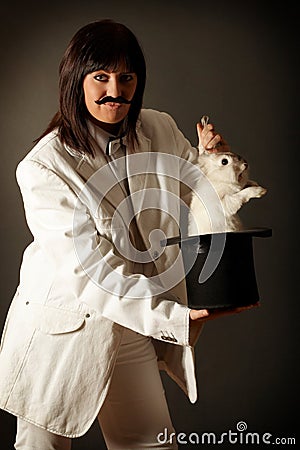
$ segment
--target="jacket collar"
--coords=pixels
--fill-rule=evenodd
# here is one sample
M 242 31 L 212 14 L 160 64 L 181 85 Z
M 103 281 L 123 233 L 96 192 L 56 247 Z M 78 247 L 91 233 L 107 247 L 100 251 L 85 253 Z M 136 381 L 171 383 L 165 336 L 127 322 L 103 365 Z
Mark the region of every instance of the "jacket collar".
M 88 121 L 88 128 L 90 133 L 97 143 L 102 152 L 103 152 L 107 155 L 112 155 L 125 145 L 125 141 L 126 133 L 121 129 L 119 135 L 114 135 L 102 129 L 94 124 L 90 121 Z

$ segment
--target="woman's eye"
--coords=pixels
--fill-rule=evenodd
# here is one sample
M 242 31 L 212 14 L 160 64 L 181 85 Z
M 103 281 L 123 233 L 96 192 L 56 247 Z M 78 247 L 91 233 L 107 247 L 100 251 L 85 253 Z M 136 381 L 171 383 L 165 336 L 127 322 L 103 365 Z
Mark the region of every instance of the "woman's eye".
M 94 79 L 98 81 L 105 81 L 107 80 L 107 76 L 103 74 L 99 74 L 99 75 L 94 76 Z
M 121 81 L 124 82 L 128 82 L 133 80 L 133 75 L 129 74 L 123 74 L 121 77 Z
M 224 165 L 227 165 L 228 163 L 228 159 L 224 158 L 223 158 L 221 162 L 223 166 Z

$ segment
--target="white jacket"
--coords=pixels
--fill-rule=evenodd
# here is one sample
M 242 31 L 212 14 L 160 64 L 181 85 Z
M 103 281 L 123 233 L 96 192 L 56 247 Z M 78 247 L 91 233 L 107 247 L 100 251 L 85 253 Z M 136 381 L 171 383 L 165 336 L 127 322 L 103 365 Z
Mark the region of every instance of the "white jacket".
M 17 176 L 23 199 L 27 222 L 33 236 L 33 241 L 24 252 L 20 275 L 20 282 L 9 311 L 2 336 L 0 358 L 0 407 L 52 432 L 70 437 L 82 436 L 93 423 L 106 396 L 118 348 L 124 327 L 153 338 L 158 357 L 159 367 L 166 370 L 194 402 L 197 398 L 194 365 L 193 343 L 189 337 L 189 311 L 180 251 L 177 245 L 161 247 L 161 238 L 179 235 L 180 199 L 183 195 L 181 178 L 191 179 L 194 175 L 188 175 L 182 161 L 196 162 L 197 152 L 184 137 L 170 116 L 153 110 L 142 110 L 138 126 L 139 147 L 136 154 L 127 158 L 128 185 L 131 197 L 132 213 L 137 219 L 128 232 L 128 224 L 132 216 L 127 205 L 122 209 L 125 195 L 104 155 L 98 154 L 95 159 L 80 156 L 63 146 L 55 132 L 50 133 L 35 146 L 18 165 Z M 123 238 L 129 233 L 133 241 L 139 236 L 145 246 L 151 245 L 148 252 L 136 255 L 142 262 L 136 262 L 126 256 L 129 241 Z M 172 202 L 171 214 L 162 213 Z M 145 254 L 148 259 L 147 264 L 143 264 Z M 121 215 L 114 215 L 120 209 Z

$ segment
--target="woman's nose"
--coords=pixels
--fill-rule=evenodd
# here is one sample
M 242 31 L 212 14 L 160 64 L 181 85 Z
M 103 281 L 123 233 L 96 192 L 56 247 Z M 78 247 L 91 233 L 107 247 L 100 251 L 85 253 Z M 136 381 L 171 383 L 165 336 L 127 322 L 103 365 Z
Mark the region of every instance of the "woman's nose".
M 110 96 L 115 98 L 122 95 L 122 91 L 120 82 L 116 79 L 111 79 L 107 87 L 107 96 Z

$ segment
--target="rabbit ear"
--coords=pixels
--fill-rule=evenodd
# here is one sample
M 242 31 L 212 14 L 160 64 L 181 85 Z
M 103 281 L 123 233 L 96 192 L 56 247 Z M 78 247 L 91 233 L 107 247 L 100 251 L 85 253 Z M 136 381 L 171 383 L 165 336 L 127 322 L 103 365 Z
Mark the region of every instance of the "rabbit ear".
M 200 121 L 202 126 L 204 127 L 205 126 L 209 123 L 209 116 L 205 115 L 202 116 Z

